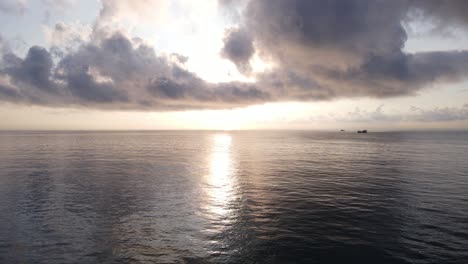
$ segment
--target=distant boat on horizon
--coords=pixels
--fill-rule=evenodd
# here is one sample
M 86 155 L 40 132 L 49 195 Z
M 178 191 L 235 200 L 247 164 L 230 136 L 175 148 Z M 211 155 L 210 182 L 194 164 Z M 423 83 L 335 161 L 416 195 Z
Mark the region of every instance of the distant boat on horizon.
M 367 130 L 358 130 L 357 133 L 367 133 Z

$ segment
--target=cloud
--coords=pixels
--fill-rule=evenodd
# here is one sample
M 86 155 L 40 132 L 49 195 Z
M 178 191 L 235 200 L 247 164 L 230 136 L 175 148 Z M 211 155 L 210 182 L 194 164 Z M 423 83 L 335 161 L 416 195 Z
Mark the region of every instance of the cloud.
M 248 41 L 243 41 L 242 44 L 255 42 L 256 52 L 277 66 L 270 72 L 256 74 L 259 83 L 282 90 L 282 94 L 289 99 L 330 99 L 340 97 L 386 97 L 410 95 L 437 82 L 456 82 L 468 75 L 468 51 L 409 53 L 402 51 L 408 36 L 402 23 L 411 18 L 414 10 L 423 10 L 426 15 L 444 17 L 452 15 L 460 17 L 457 21 L 464 22 L 462 14 L 458 10 L 466 10 L 466 1 L 455 1 L 448 3 L 446 7 L 437 8 L 428 1 L 374 1 L 352 0 L 347 1 L 333 0 L 329 1 L 307 0 L 284 1 L 280 0 L 256 0 L 249 3 L 244 11 L 243 23 L 239 31 L 251 37 Z M 238 56 L 227 57 L 237 65 L 245 60 L 240 60 Z M 225 41 L 224 50 L 228 49 L 232 42 Z M 436 6 L 444 6 L 439 1 Z
M 175 53 L 171 53 L 170 56 L 177 62 L 181 64 L 185 64 L 188 61 L 189 57 L 187 56 L 185 56 L 181 54 Z
M 26 85 L 34 89 L 39 89 L 46 92 L 55 92 L 57 87 L 53 80 L 51 78 L 53 63 L 52 57 L 46 49 L 38 46 L 32 46 L 29 50 L 24 60 L 11 53 L 6 54 L 3 59 L 6 65 L 3 72 L 12 79 L 14 84 L 19 85 Z
M 224 41 L 224 46 L 221 52 L 222 56 L 234 62 L 240 72 L 249 75 L 252 71 L 250 63 L 250 60 L 254 54 L 255 51 L 252 38 L 246 30 L 232 28 L 226 31 L 226 35 Z
M 417 111 L 414 115 L 409 115 L 409 119 L 417 121 L 427 122 L 450 121 L 461 121 L 468 120 L 468 111 L 466 108 L 448 107 L 442 108 L 436 108 L 427 110 L 421 109 Z
M 55 52 L 71 52 L 71 50 L 82 44 L 86 42 L 90 39 L 92 32 L 92 28 L 88 25 L 77 23 L 69 23 L 59 22 L 52 27 L 44 26 L 43 28 L 47 43 L 53 48 Z
M 336 120 L 342 122 L 344 121 L 347 122 L 389 122 L 400 121 L 403 119 L 401 115 L 390 114 L 384 113 L 384 105 L 380 105 L 373 111 L 369 111 L 356 107 L 353 111 L 349 111 L 345 117 L 340 117 Z
M 414 0 L 409 2 L 410 7 L 413 11 L 417 11 L 423 13 L 417 18 L 424 18 L 432 20 L 440 25 L 451 26 L 455 24 L 459 24 L 461 26 L 468 26 L 468 18 L 466 15 L 468 8 L 468 2 L 464 0 L 455 0 L 447 1 L 442 4 L 437 0 Z
M 233 22 L 237 22 L 241 20 L 241 12 L 243 5 L 244 7 L 247 1 L 248 3 L 248 0 L 217 0 L 218 5 L 219 9 L 224 17 Z
M 21 14 L 26 10 L 26 0 L 3 0 L 1 1 L 0 2 L 0 12 L 6 13 Z
M 102 7 L 94 27 L 102 32 L 102 30 L 115 29 L 119 27 L 121 22 L 129 23 L 132 25 L 150 25 L 153 27 L 163 21 L 167 16 L 168 9 L 170 5 L 168 0 L 141 0 L 137 1 L 131 0 L 121 0 L 117 1 L 111 0 L 102 0 Z
M 340 0 L 281 0 L 217 1 L 224 8 L 234 8 L 239 15 L 238 25 L 227 29 L 220 55 L 234 63 L 240 72 L 256 81 L 249 82 L 209 83 L 186 69 L 185 62 L 189 59 L 181 54 L 164 55 L 156 53 L 154 49 L 138 39 L 129 37 L 117 29 L 123 24 L 137 24 L 143 20 L 153 25 L 165 17 L 169 7 L 167 1 L 159 0 L 129 1 L 105 1 L 93 28 L 82 27 L 78 24 L 57 23 L 53 28 L 46 29 L 51 48 L 31 47 L 24 57 L 7 50 L 3 51 L 0 69 L 1 100 L 52 106 L 79 106 L 106 109 L 132 109 L 147 110 L 223 108 L 237 107 L 267 102 L 324 100 L 355 97 L 372 97 L 383 98 L 416 94 L 420 90 L 433 85 L 460 81 L 468 76 L 468 50 L 408 53 L 403 50 L 408 35 L 403 24 L 414 19 L 438 19 L 449 25 L 455 25 L 468 28 L 465 14 L 467 10 L 465 1 L 399 0 L 392 1 Z M 254 72 L 250 64 L 254 54 L 272 66 L 261 72 Z
M 74 50 L 60 57 L 55 64 L 51 52 L 41 47 L 35 46 L 31 47 L 24 58 L 19 57 L 11 52 L 4 54 L 3 59 L 5 63 L 0 72 L 1 80 L 8 80 L 13 87 L 7 88 L 7 81 L 0 82 L 2 86 L 2 100 L 52 106 L 79 106 L 109 109 L 157 110 L 180 109 L 194 109 L 234 107 L 267 101 L 270 95 L 266 92 L 260 90 L 253 84 L 237 82 L 215 84 L 206 82 L 184 68 L 182 62 L 187 58 L 173 54 L 169 56 L 162 55 L 158 56 L 152 48 L 138 41 L 132 41 L 122 34 L 116 33 L 99 41 L 83 43 Z M 174 55 L 178 60 L 173 60 Z
M 0 84 L 0 99 L 4 99 L 3 100 L 15 102 L 21 100 L 21 96 L 17 91 L 12 88 L 2 84 Z
M 329 69 L 316 71 L 319 79 L 333 88 L 347 86 L 335 92 L 345 96 L 370 96 L 382 98 L 405 95 L 410 95 L 423 88 L 435 83 L 457 82 L 464 78 L 468 72 L 468 51 L 454 51 L 452 52 L 427 52 L 411 54 L 405 54 L 400 52 L 389 56 L 380 56 L 378 55 L 370 56 L 361 65 L 343 70 Z
M 468 110 L 466 106 L 462 107 L 437 107 L 430 109 L 425 109 L 412 106 L 407 113 L 386 113 L 382 104 L 374 110 L 370 111 L 364 110 L 357 107 L 354 111 L 349 112 L 345 115 L 337 118 L 336 121 L 343 122 L 356 122 L 363 123 L 386 122 L 437 122 L 460 121 L 468 120 Z

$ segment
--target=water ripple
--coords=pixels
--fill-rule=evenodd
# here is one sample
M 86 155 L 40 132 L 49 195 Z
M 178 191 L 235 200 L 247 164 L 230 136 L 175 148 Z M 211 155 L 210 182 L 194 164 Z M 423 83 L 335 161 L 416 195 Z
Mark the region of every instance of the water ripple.
M 366 135 L 346 133 L 272 132 L 167 132 L 72 132 L 0 133 L 0 263 L 321 263 L 466 263 L 468 238 L 468 134 L 463 132 L 431 133 L 418 132 L 370 133 Z

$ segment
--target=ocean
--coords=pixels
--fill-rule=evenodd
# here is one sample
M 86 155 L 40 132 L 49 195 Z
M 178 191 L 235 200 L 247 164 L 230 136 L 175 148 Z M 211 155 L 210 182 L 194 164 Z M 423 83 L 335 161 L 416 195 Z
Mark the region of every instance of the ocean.
M 468 132 L 386 132 L 362 134 L 342 132 L 278 131 L 150 131 L 146 132 L 0 132 L 0 263 L 468 263 Z

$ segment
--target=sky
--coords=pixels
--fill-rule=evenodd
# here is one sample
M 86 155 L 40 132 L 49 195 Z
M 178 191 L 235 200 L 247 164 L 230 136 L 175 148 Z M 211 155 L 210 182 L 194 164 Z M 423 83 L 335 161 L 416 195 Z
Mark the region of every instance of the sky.
M 398 130 L 468 130 L 468 1 L 406 0 L 385 1 L 381 0 L 203 0 L 0 0 L 0 126 L 0 130 L 142 130 L 165 129 L 279 129 L 348 130 L 369 129 L 377 131 Z

